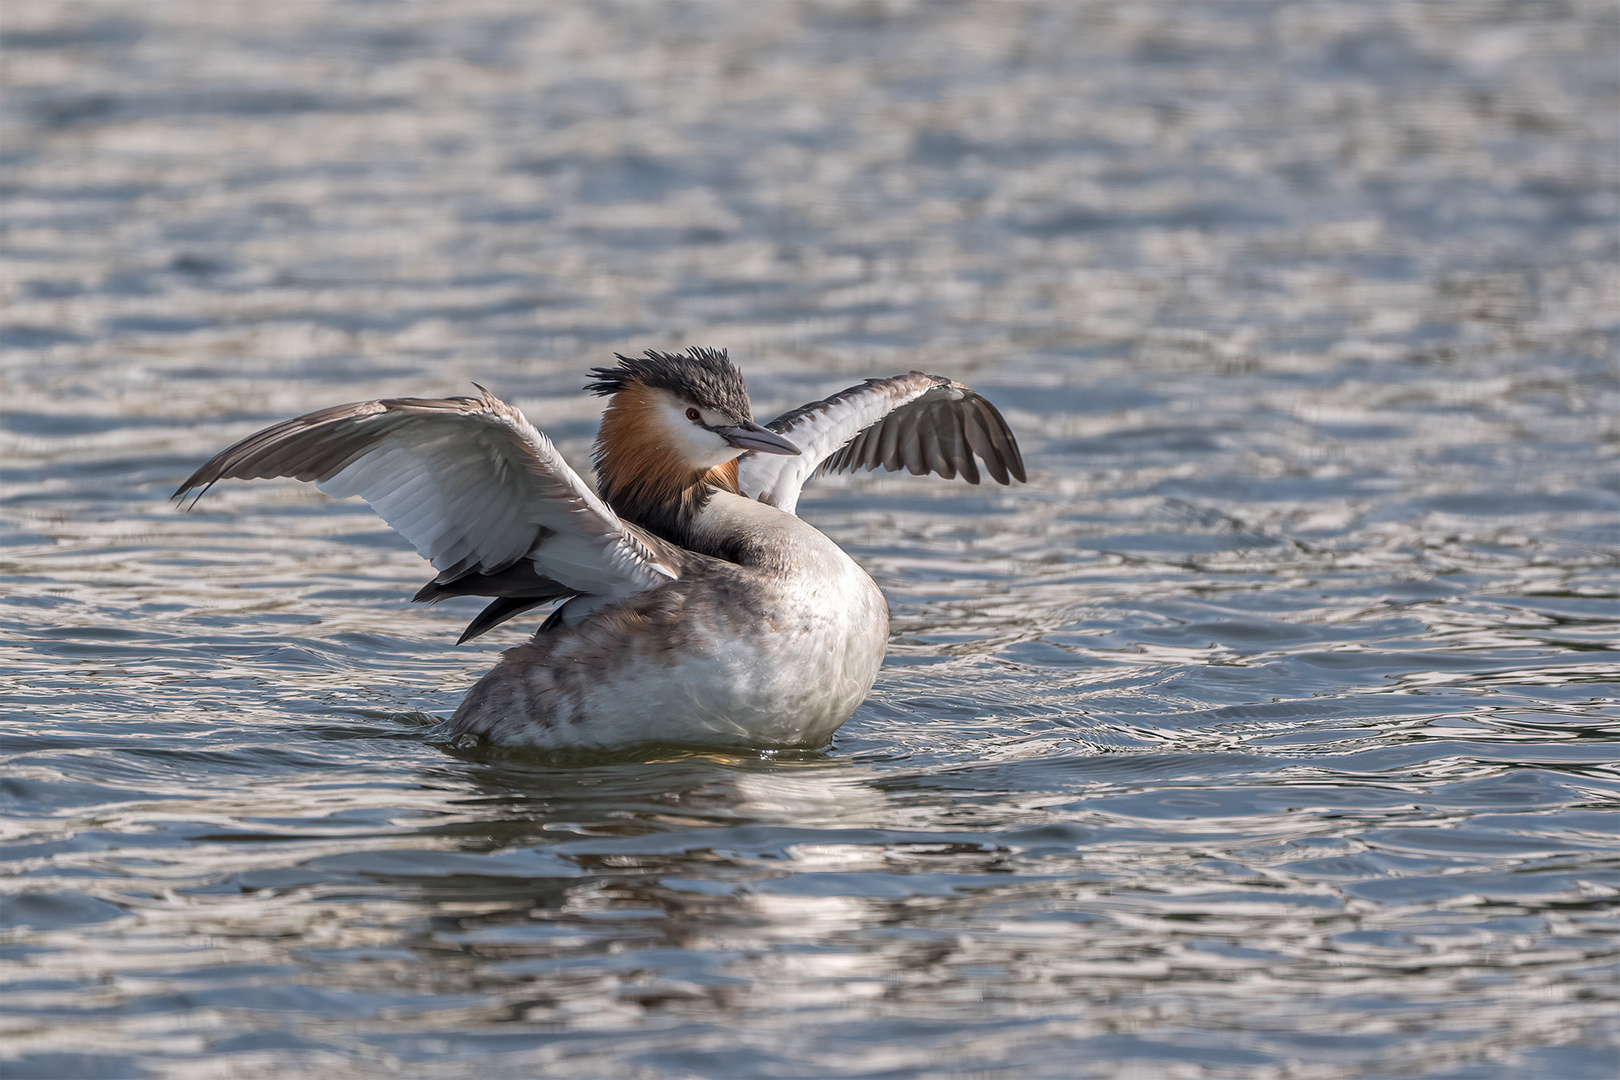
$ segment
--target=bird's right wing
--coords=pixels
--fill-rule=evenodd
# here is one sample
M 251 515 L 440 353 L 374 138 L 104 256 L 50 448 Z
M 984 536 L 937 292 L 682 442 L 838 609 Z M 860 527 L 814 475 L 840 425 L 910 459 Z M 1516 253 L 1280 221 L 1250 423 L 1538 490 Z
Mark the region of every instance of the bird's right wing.
M 740 458 L 738 477 L 741 493 L 794 514 L 802 485 L 816 475 L 862 469 L 907 470 L 915 475 L 931 472 L 951 480 L 959 475 L 974 485 L 981 479 L 977 459 L 998 483 L 1025 480 L 1024 465 L 1016 442 L 1003 417 L 991 402 L 967 386 L 944 377 L 915 371 L 900 376 L 873 379 L 786 413 L 766 425 L 802 450 L 798 457 L 749 453 Z
M 360 496 L 439 571 L 438 583 L 449 583 L 474 575 L 497 575 L 527 558 L 544 588 L 556 583 L 553 595 L 585 594 L 621 597 L 639 593 L 678 576 L 679 551 L 623 520 L 598 498 L 518 409 L 480 388 L 478 397 L 385 399 L 337 406 L 287 420 L 242 439 L 199 468 L 175 493 L 176 499 L 199 487 L 198 498 L 219 480 L 282 477 L 311 481 L 331 497 Z

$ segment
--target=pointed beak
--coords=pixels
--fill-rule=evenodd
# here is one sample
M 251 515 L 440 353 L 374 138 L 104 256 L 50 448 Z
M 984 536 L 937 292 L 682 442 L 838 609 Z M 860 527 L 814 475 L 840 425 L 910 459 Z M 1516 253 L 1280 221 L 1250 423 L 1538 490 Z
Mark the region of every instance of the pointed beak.
M 801 454 L 800 449 L 790 442 L 767 428 L 751 422 L 736 426 L 718 427 L 714 429 L 729 445 L 747 451 L 755 451 L 763 453 L 796 456 Z

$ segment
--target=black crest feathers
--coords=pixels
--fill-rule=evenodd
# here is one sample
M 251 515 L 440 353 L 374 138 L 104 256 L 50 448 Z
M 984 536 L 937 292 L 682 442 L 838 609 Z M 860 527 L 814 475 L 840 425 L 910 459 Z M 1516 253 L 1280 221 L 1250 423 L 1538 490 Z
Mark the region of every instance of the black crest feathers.
M 699 406 L 721 412 L 736 420 L 752 420 L 751 407 L 741 372 L 730 362 L 726 350 L 693 347 L 682 353 L 664 353 L 649 349 L 642 358 L 615 354 L 620 364 L 611 368 L 594 368 L 590 372 L 594 379 L 584 389 L 599 395 L 613 395 L 634 383 L 675 393 Z

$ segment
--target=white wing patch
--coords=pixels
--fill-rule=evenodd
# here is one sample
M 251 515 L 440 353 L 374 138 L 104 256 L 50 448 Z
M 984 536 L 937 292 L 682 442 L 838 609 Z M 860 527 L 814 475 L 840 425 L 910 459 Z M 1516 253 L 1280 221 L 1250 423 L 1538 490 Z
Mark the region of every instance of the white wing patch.
M 440 583 L 472 574 L 494 574 L 528 557 L 537 573 L 579 593 L 626 597 L 678 576 L 666 544 L 625 523 L 590 490 L 545 437 L 516 408 L 479 388 L 479 396 L 444 399 L 388 399 L 344 405 L 297 417 L 248 436 L 209 461 L 182 485 L 176 496 L 201 487 L 198 497 L 220 479 L 286 476 L 311 481 L 332 497 L 360 496 L 438 570 Z

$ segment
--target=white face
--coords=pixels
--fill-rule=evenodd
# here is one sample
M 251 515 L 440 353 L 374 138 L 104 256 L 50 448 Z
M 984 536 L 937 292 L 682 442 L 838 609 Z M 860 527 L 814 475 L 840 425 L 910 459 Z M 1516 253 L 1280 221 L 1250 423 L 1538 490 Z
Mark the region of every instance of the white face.
M 705 470 L 731 460 L 744 451 L 730 445 L 718 434 L 704 426 L 726 426 L 735 422 L 722 414 L 697 407 L 661 390 L 656 414 L 668 444 L 674 447 L 688 465 L 694 469 Z

